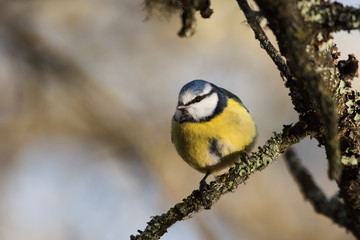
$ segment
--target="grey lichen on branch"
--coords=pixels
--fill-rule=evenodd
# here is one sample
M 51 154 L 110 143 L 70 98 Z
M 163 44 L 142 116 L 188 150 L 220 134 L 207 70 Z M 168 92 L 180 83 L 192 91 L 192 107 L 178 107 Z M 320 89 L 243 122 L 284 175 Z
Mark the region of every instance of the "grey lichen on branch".
M 329 7 L 339 7 L 338 16 L 323 15 L 312 12 L 320 3 L 326 10 L 328 2 L 315 0 L 311 1 L 279 0 L 274 1 L 256 0 L 261 10 L 269 22 L 269 26 L 277 38 L 281 52 L 286 58 L 292 74 L 296 80 L 290 87 L 290 92 L 295 108 L 298 112 L 301 119 L 309 124 L 312 129 L 317 132 L 317 138 L 321 144 L 325 145 L 327 157 L 329 162 L 329 176 L 337 181 L 340 191 L 340 196 L 344 201 L 346 210 L 352 224 L 348 229 L 360 240 L 360 169 L 359 165 L 360 157 L 360 130 L 355 109 L 360 104 L 358 100 L 359 93 L 353 89 L 346 91 L 343 86 L 349 86 L 349 82 L 357 74 L 358 62 L 351 56 L 348 60 L 340 61 L 336 64 L 337 60 L 333 56 L 335 47 L 328 49 L 322 45 L 332 39 L 330 32 L 340 30 L 358 29 L 359 13 L 354 16 L 353 12 L 359 12 L 359 9 L 344 8 L 340 5 L 335 4 Z M 340 15 L 349 11 L 352 20 L 350 25 L 336 21 L 332 24 L 330 19 L 344 19 Z M 294 101 L 295 97 L 300 101 Z
M 360 29 L 360 9 L 350 6 L 344 6 L 343 4 L 336 2 L 328 2 L 317 0 L 312 1 L 308 1 L 302 0 L 303 1 L 298 1 L 297 5 L 301 13 L 305 20 L 314 24 L 318 24 L 318 28 L 325 29 L 332 32 L 343 30 L 349 30 Z
M 159 239 L 167 230 L 171 226 L 178 221 L 180 221 L 203 209 L 210 209 L 213 204 L 223 195 L 236 189 L 238 185 L 246 181 L 251 174 L 265 168 L 276 160 L 280 153 L 284 152 L 288 147 L 297 143 L 302 139 L 309 135 L 313 135 L 313 133 L 308 130 L 306 124 L 299 122 L 297 124 L 293 125 L 284 126 L 283 132 L 276 134 L 266 142 L 263 146 L 259 148 L 257 152 L 253 152 L 246 163 L 244 162 L 238 163 L 226 173 L 218 177 L 216 181 L 212 181 L 207 189 L 201 195 L 199 190 L 195 190 L 187 197 L 170 209 L 164 214 L 152 217 L 148 223 L 144 231 L 138 230 L 139 234 L 135 236 L 133 235 L 130 237 L 132 240 Z

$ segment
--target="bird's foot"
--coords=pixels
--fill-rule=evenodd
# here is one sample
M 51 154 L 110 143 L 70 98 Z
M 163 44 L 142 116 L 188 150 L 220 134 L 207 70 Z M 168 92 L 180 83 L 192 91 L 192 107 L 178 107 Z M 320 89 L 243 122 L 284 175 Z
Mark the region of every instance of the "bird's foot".
M 249 160 L 248 162 L 249 156 L 248 152 L 244 151 L 241 151 L 240 154 L 240 158 L 241 162 L 243 162 L 247 165 L 249 165 Z
M 200 194 L 204 208 L 206 209 L 210 209 L 211 207 L 211 202 L 206 199 L 205 194 L 209 186 L 206 181 L 207 176 L 208 178 L 209 173 L 209 171 L 200 182 L 200 184 L 199 188 Z

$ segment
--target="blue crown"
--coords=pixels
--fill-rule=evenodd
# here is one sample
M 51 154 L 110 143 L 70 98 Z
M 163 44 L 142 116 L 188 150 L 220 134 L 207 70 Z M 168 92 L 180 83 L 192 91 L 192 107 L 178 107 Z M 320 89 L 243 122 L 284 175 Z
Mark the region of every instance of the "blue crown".
M 195 94 L 200 94 L 204 89 L 206 84 L 208 84 L 212 85 L 212 84 L 206 81 L 197 79 L 198 80 L 194 80 L 184 85 L 180 91 L 180 95 L 181 95 L 186 92 L 189 91 L 193 92 Z

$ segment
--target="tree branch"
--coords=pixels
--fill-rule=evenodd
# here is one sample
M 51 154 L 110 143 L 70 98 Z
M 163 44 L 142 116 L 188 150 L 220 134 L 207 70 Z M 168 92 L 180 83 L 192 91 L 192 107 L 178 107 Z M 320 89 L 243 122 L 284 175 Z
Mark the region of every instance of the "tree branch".
M 348 6 L 344 6 L 343 4 L 336 2 L 321 2 L 321 4 L 314 4 L 310 1 L 299 1 L 298 7 L 300 7 L 301 13 L 305 20 L 314 24 L 317 24 L 319 28 L 329 30 L 327 31 L 333 32 L 343 30 L 351 30 L 360 29 L 360 9 L 354 7 Z
M 314 210 L 318 213 L 326 216 L 331 219 L 340 226 L 350 229 L 350 221 L 347 214 L 345 210 L 344 204 L 337 199 L 339 198 L 333 198 L 329 200 L 327 198 L 320 188 L 317 185 L 314 181 L 311 175 L 308 171 L 303 165 L 298 158 L 292 148 L 289 148 L 285 153 L 285 159 L 289 170 L 295 181 L 298 185 L 300 189 L 306 200 L 308 200 L 313 206 Z
M 349 218 L 352 220 L 350 229 L 359 240 L 360 238 L 360 170 L 359 166 L 360 158 L 360 93 L 350 88 L 350 84 L 348 81 L 342 80 L 339 85 L 338 93 L 337 94 L 339 99 L 338 104 L 338 110 L 340 134 L 342 157 L 341 161 L 344 166 L 340 183 L 338 183 L 340 190 L 340 195 L 344 200 L 344 201 Z
M 360 104 L 358 91 L 345 90 L 349 80 L 341 79 L 340 76 L 344 78 L 350 73 L 350 78 L 357 75 L 358 62 L 351 58 L 348 63 L 345 61 L 337 65 L 333 54 L 336 47 L 329 41 L 331 37 L 326 28 L 322 29 L 320 25 L 307 20 L 305 16 L 307 7 L 300 4 L 309 4 L 311 1 L 278 0 L 273 1 L 255 0 L 269 22 L 269 26 L 273 31 L 278 41 L 281 53 L 286 57 L 287 63 L 295 79 L 290 86 L 290 95 L 301 120 L 305 121 L 317 133 L 316 137 L 320 143 L 325 145 L 326 153 L 329 163 L 329 177 L 337 180 L 340 190 L 340 195 L 344 200 L 346 209 L 351 222 L 351 227 L 349 228 L 356 237 L 360 239 L 360 169 L 359 165 L 360 157 L 360 130 L 359 126 L 360 112 L 355 110 L 356 106 Z M 350 68 L 344 68 L 347 64 L 351 63 Z M 341 70 L 339 75 L 337 67 Z M 340 163 L 340 154 L 342 158 Z
M 313 133 L 307 130 L 306 126 L 303 122 L 299 122 L 293 126 L 285 126 L 281 134 L 276 134 L 266 142 L 264 146 L 259 148 L 259 150 L 251 155 L 246 163 L 241 162 L 236 164 L 235 167 L 230 168 L 229 172 L 220 176 L 216 181 L 212 181 L 207 189 L 201 195 L 199 190 L 195 190 L 187 197 L 163 214 L 153 217 L 146 227 L 144 231 L 138 231 L 140 234 L 136 236 L 131 236 L 131 240 L 159 239 L 167 230 L 171 226 L 178 221 L 180 221 L 194 213 L 204 209 L 210 209 L 213 204 L 223 195 L 236 189 L 238 185 L 244 182 L 248 179 L 249 175 L 256 171 L 262 170 L 271 163 L 276 161 L 277 157 L 289 147 L 298 142 L 305 137 L 309 135 L 313 135 Z
M 290 86 L 290 93 L 295 109 L 299 114 L 301 120 L 305 121 L 318 132 L 317 138 L 320 143 L 324 144 L 329 164 L 329 177 L 333 179 L 339 179 L 341 174 L 341 169 L 338 131 L 335 102 L 331 97 L 331 92 L 327 84 L 332 80 L 333 75 L 328 70 L 330 67 L 335 68 L 333 61 L 329 62 L 329 51 L 321 51 L 312 43 L 317 33 L 316 30 L 307 25 L 300 13 L 297 5 L 297 1 L 293 0 L 279 0 L 275 1 L 255 0 L 267 19 L 270 27 L 273 31 L 278 41 L 281 53 L 286 57 L 288 66 L 295 79 Z

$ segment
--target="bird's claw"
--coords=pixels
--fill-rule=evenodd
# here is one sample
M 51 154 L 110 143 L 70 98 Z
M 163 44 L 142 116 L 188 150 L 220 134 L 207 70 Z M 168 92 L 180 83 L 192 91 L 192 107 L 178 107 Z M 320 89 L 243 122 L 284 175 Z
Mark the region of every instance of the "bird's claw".
M 210 209 L 211 205 L 211 202 L 206 199 L 205 194 L 209 186 L 206 181 L 207 176 L 208 178 L 209 173 L 207 173 L 204 178 L 200 181 L 200 184 L 199 189 L 202 202 L 204 206 L 204 209 Z

